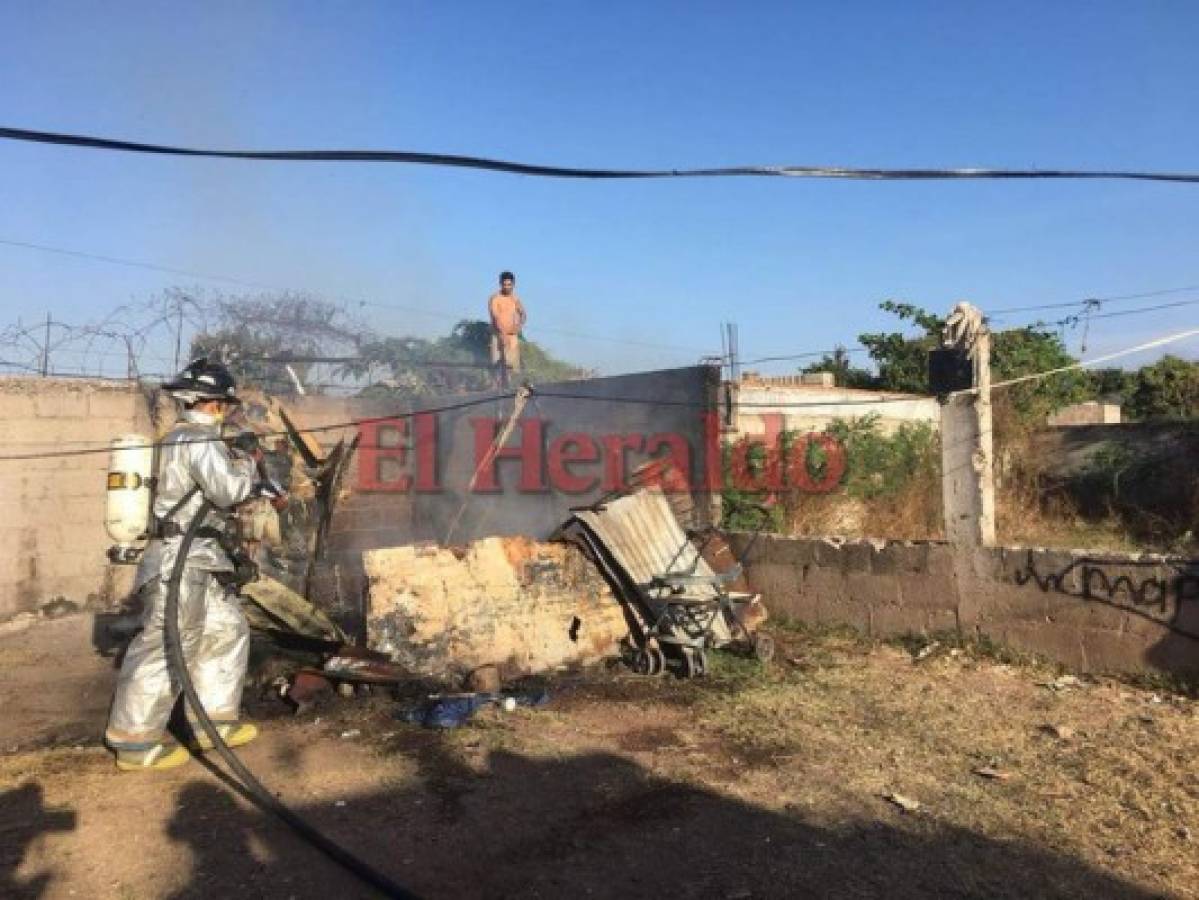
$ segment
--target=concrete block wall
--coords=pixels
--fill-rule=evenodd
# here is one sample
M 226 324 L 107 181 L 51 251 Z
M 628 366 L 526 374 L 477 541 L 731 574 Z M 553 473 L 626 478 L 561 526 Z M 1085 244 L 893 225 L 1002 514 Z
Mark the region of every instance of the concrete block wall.
M 104 554 L 111 542 L 103 527 L 108 459 L 105 447 L 113 437 L 126 433 L 157 434 L 150 416 L 150 401 L 158 402 L 159 423 L 167 426 L 175 413 L 168 403 L 147 397 L 139 386 L 123 381 L 17 377 L 0 379 L 0 419 L 5 426 L 0 438 L 0 457 L 99 447 L 101 452 L 85 455 L 0 463 L 0 621 L 24 611 L 32 611 L 61 596 L 80 605 L 108 605 L 126 595 L 132 580 L 131 567 L 109 565 Z M 346 474 L 345 517 L 337 521 L 337 537 L 348 551 L 379 545 L 386 521 L 392 521 L 405 504 L 394 497 L 356 497 L 350 490 L 357 475 L 353 468 Z M 391 410 L 395 404 L 327 397 L 298 398 L 285 404 L 301 427 L 321 427 Z M 340 438 L 353 439 L 354 427 L 316 432 L 315 438 L 328 449 Z
M 106 605 L 123 596 L 133 575 L 128 567 L 109 565 L 104 552 L 111 543 L 104 529 L 107 451 L 84 455 L 16 461 L 0 461 L 0 620 L 37 608 L 60 597 L 81 605 Z M 100 448 L 117 435 L 128 433 L 154 434 L 147 401 L 136 384 L 91 380 L 0 377 L 0 420 L 5 424 L 0 439 L 0 456 Z
M 985 548 L 966 551 L 941 542 L 854 541 L 761 536 L 744 561 L 749 588 L 761 593 L 771 614 L 819 624 L 849 625 L 875 637 L 954 630 L 966 636 L 984 635 L 1019 650 L 1035 653 L 1082 671 L 1158 671 L 1190 676 L 1199 673 L 1199 561 L 1151 554 L 1122 554 L 1034 548 Z M 748 534 L 729 534 L 732 551 L 741 556 L 750 540 Z

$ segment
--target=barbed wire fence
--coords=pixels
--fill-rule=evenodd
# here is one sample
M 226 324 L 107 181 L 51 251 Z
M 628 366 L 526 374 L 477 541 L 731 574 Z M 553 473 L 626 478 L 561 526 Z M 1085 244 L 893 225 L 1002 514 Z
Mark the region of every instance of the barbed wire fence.
M 0 375 L 157 381 L 173 375 L 195 355 L 217 359 L 234 369 L 239 381 L 279 397 L 306 393 L 355 394 L 376 387 L 386 392 L 431 395 L 495 388 L 495 363 L 487 358 L 489 327 L 481 320 L 459 319 L 448 337 L 426 338 L 381 333 L 363 317 L 363 309 L 379 305 L 328 299 L 315 294 L 281 288 L 232 294 L 213 289 L 176 287 L 119 307 L 95 322 L 73 323 L 48 314 L 44 320 L 16 322 L 0 328 Z M 562 363 L 570 371 L 555 380 L 572 380 L 594 372 Z
M 213 355 L 227 363 L 262 364 L 270 354 L 264 349 L 252 357 L 255 340 L 266 333 L 285 335 L 310 357 L 317 349 L 334 358 L 327 363 L 306 361 L 305 383 L 320 390 L 359 390 L 371 377 L 348 377 L 343 362 L 356 356 L 363 340 L 371 336 L 370 328 L 353 319 L 346 306 L 293 293 L 265 294 L 251 299 L 197 288 L 172 288 L 117 307 L 94 322 L 70 322 L 48 312 L 45 318 L 30 322 L 21 319 L 0 327 L 0 373 L 30 377 L 91 378 L 132 381 L 161 379 L 179 371 L 195 350 Z M 294 388 L 293 376 L 275 374 L 264 387 Z M 297 317 L 294 312 L 308 303 L 309 315 Z
M 82 323 L 65 321 L 48 312 L 44 320 L 25 322 L 20 319 L 0 328 L 0 371 L 44 377 L 85 377 L 135 380 L 175 371 L 185 362 L 191 336 L 207 332 L 212 320 L 213 300 L 200 292 L 173 287 L 147 299 L 122 305 L 95 321 Z

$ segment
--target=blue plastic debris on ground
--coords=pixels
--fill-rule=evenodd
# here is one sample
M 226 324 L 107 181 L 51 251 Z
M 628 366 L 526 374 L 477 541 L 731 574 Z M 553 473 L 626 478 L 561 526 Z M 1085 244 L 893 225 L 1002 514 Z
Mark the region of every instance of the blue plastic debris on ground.
M 544 690 L 526 692 L 480 693 L 433 695 L 420 705 L 399 710 L 395 716 L 400 720 L 430 728 L 448 729 L 461 726 L 471 719 L 478 710 L 489 704 L 503 705 L 510 698 L 517 706 L 537 707 L 549 702 L 549 693 Z

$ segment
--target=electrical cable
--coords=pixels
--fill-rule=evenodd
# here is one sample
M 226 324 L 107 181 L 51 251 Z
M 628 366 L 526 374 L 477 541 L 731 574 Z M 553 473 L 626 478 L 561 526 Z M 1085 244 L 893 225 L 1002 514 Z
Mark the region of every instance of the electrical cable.
M 1084 305 L 1095 300 L 1101 303 L 1121 302 L 1129 300 L 1149 298 L 1193 291 L 1199 291 L 1199 285 L 1186 286 L 1138 293 L 1100 297 L 1093 297 L 1072 301 L 993 309 L 988 311 L 988 315 L 1000 315 L 1018 312 L 1035 311 L 1048 309 L 1071 308 Z
M 492 403 L 500 399 L 514 397 L 514 391 L 474 398 L 456 403 L 416 410 L 404 411 L 384 416 L 366 417 L 345 422 L 297 429 L 300 433 L 311 434 L 355 428 L 365 424 L 378 424 L 398 421 L 424 415 L 456 411 Z M 38 453 L 16 454 L 0 456 L 0 462 L 17 461 L 83 456 L 111 452 L 110 446 L 73 450 L 50 451 Z M 178 444 L 209 443 L 225 440 L 221 437 L 198 438 L 174 442 Z M 284 429 L 260 433 L 259 437 L 287 437 L 290 433 Z M 152 442 L 139 445 L 125 445 L 127 449 L 154 449 L 163 445 Z
M 811 351 L 788 355 L 766 356 L 744 361 L 739 361 L 739 365 L 751 365 L 766 362 L 784 361 L 804 359 L 828 356 L 834 356 L 839 352 L 847 354 L 869 352 L 868 348 L 860 347 L 836 348 L 832 350 Z
M 235 159 L 261 161 L 336 162 L 378 162 L 462 168 L 541 177 L 614 180 L 631 179 L 734 177 L 791 177 L 872 180 L 1021 179 L 1114 179 L 1190 183 L 1199 183 L 1199 173 L 1182 173 L 1116 170 L 1030 169 L 989 168 L 859 168 L 828 166 L 772 165 L 748 165 L 710 168 L 628 169 L 568 167 L 518 162 L 464 155 L 406 151 L 366 150 L 230 150 L 202 149 L 138 142 L 85 135 L 0 127 L 0 139 L 99 150 L 183 157 Z
M 287 291 L 291 288 L 227 276 L 176 268 L 145 262 L 28 242 L 0 238 L 0 245 L 4 245 L 78 257 L 96 261 L 226 282 L 256 289 Z M 998 308 L 989 311 L 988 318 L 1023 312 L 1084 307 L 1097 300 L 1101 303 L 1121 302 L 1199 290 L 1199 284 L 1143 292 L 1062 302 Z M 706 353 L 699 348 L 591 334 L 546 326 L 535 327 L 529 330 L 533 333 L 555 334 L 585 340 L 700 354 Z M 468 316 L 403 305 L 363 300 L 348 300 L 347 305 L 385 309 L 423 315 L 447 320 L 460 321 Z M 836 352 L 831 350 L 762 357 L 744 361 L 742 365 L 813 358 Z M 1187 301 L 1142 308 L 1145 312 L 1192 304 Z M 1094 314 L 1090 318 L 1105 318 L 1120 315 L 1134 315 L 1143 310 Z M 1033 322 L 1028 325 L 1041 324 L 1063 326 L 1073 324 L 1073 316 L 1044 323 Z M 845 348 L 848 353 L 869 352 L 864 348 Z M 127 355 L 117 352 L 106 355 L 117 358 Z M 35 330 L 43 327 L 40 323 L 29 327 Z M 59 350 L 58 353 L 82 351 Z
M 894 403 L 909 403 L 933 398 L 919 395 L 882 397 L 868 399 L 848 400 L 761 402 L 738 402 L 737 407 L 748 409 L 762 408 L 769 409 L 799 409 L 847 406 L 870 406 Z M 556 391 L 537 391 L 534 396 L 555 399 L 577 400 L 616 403 L 630 405 L 663 406 L 703 409 L 710 409 L 713 405 L 699 401 L 648 399 L 643 397 L 628 397 L 595 395 Z
M 144 269 L 206 280 L 219 281 L 257 289 L 286 290 L 277 286 L 220 275 L 170 267 L 146 262 L 125 259 L 86 252 L 8 239 L 0 239 L 0 245 L 4 245 L 70 256 L 113 264 Z
M 1168 309 L 1199 305 L 1199 297 L 1178 301 L 1109 312 L 1096 312 L 1100 307 L 1096 305 L 1103 301 L 1082 301 L 1087 304 L 1078 312 L 1060 319 L 1047 321 L 1042 319 L 1035 320 L 1015 327 L 1022 329 L 1051 327 L 1062 328 L 1077 325 L 1085 320 L 1094 320 L 1141 315 Z
M 992 391 L 1031 381 L 1040 380 L 1054 375 L 1076 370 L 1083 369 L 1119 358 L 1152 349 L 1192 337 L 1199 336 L 1199 327 L 1161 337 L 1135 346 L 1057 368 L 993 383 L 989 386 Z M 980 390 L 976 387 L 953 392 L 949 396 L 973 394 Z
M 388 897 L 405 900 L 416 896 L 326 836 L 272 794 L 242 762 L 227 744 L 205 709 L 193 684 L 183 650 L 179 622 L 179 590 L 189 551 L 204 518 L 213 507 L 209 500 L 204 499 L 185 531 L 166 588 L 164 619 L 164 640 L 166 656 L 174 677 L 180 684 L 189 707 L 218 754 L 241 783 L 248 797 L 263 810 L 276 816 L 306 841 L 339 865 Z
M 1199 305 L 1199 298 L 1177 301 L 1129 310 L 1121 310 L 1103 313 L 1089 313 L 1089 319 L 1103 319 L 1143 314 L 1168 309 L 1195 305 Z M 1074 317 L 1070 318 L 1054 324 L 1069 324 Z
M 357 419 L 339 423 L 298 429 L 302 433 L 319 433 L 360 427 L 365 424 L 377 424 L 412 418 L 419 415 L 438 414 L 493 403 L 499 400 L 515 397 L 515 392 L 510 391 L 437 407 L 401 412 L 390 415 Z M 710 409 L 710 404 L 700 401 L 649 399 L 642 397 L 601 396 L 579 393 L 552 391 L 536 391 L 534 395 L 548 398 L 652 406 L 665 406 L 700 409 Z M 915 402 L 928 398 L 906 396 L 851 400 L 801 401 L 774 403 L 745 402 L 738 405 L 744 408 L 824 408 L 838 406 L 870 406 L 891 403 Z M 0 455 L 0 462 L 72 457 L 109 453 L 111 449 L 108 444 L 84 449 L 50 451 L 21 454 Z M 177 443 L 206 443 L 224 439 L 215 437 L 182 441 Z M 149 443 L 142 445 L 128 445 L 125 449 L 151 449 L 160 445 Z M 273 437 L 286 436 L 286 431 L 261 432 L 260 437 Z
M 40 370 L 38 367 L 23 363 L 5 360 L 0 360 L 0 366 L 5 366 L 28 371 L 40 374 Z

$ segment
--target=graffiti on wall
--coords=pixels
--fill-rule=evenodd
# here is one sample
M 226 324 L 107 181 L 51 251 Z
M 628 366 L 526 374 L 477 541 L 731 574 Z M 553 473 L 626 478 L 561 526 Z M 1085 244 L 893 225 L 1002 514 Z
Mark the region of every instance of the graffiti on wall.
M 1052 592 L 1118 608 L 1151 620 L 1179 634 L 1199 642 L 1199 633 L 1180 626 L 1179 621 L 1185 609 L 1199 607 L 1199 563 L 1172 563 L 1150 560 L 1106 560 L 1082 557 L 1077 559 L 1060 571 L 1043 573 L 1037 569 L 1034 550 L 1026 553 L 1024 567 L 1013 574 L 1017 585 L 1035 584 L 1042 592 Z

